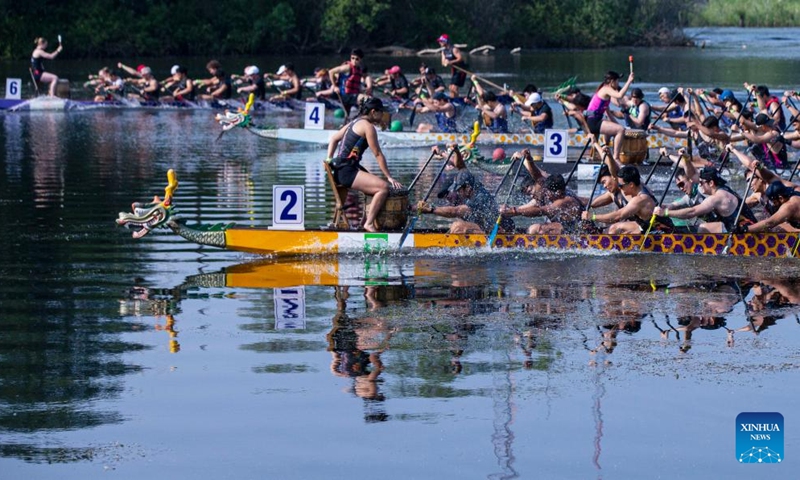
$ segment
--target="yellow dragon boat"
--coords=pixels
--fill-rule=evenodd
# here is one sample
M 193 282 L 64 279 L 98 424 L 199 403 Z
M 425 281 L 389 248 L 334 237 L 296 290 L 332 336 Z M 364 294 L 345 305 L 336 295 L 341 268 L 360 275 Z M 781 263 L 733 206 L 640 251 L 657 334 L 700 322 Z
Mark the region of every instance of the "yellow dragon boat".
M 276 256 L 362 253 L 375 254 L 388 254 L 393 252 L 440 249 L 528 249 L 552 251 L 574 251 L 631 252 L 675 254 L 727 255 L 759 257 L 778 257 L 791 256 L 798 241 L 798 233 L 696 234 L 689 233 L 637 235 L 588 234 L 564 235 L 499 234 L 491 246 L 487 245 L 487 235 L 479 234 L 460 235 L 431 230 L 410 232 L 400 248 L 404 227 L 395 231 L 380 233 L 347 230 L 323 229 L 305 230 L 242 226 L 231 224 L 197 224 L 189 226 L 179 218 L 173 204 L 173 195 L 178 183 L 174 170 L 169 170 L 164 200 L 156 196 L 151 203 L 133 203 L 132 212 L 120 212 L 116 224 L 134 229 L 133 238 L 142 238 L 156 228 L 168 228 L 185 239 L 195 243 L 229 250 Z

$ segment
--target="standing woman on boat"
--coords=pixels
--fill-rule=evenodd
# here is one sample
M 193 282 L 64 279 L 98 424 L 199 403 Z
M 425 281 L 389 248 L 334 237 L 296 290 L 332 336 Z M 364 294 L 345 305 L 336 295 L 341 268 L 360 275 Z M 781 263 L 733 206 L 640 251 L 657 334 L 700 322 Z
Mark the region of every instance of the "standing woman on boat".
M 37 83 L 49 83 L 49 96 L 55 96 L 55 91 L 58 81 L 58 77 L 51 73 L 45 72 L 43 59 L 54 60 L 63 49 L 61 43 L 53 53 L 48 53 L 46 49 L 48 45 L 48 41 L 43 37 L 39 37 L 34 40 L 36 47 L 32 53 L 31 60 L 31 71 L 34 78 Z
M 385 108 L 381 100 L 374 97 L 362 102 L 357 118 L 343 127 L 331 137 L 328 148 L 326 162 L 330 164 L 336 183 L 372 196 L 371 208 L 365 222 L 364 229 L 369 232 L 376 232 L 375 220 L 388 198 L 390 188 L 398 189 L 403 186 L 391 176 L 385 158 L 378 142 L 375 126 L 382 121 Z M 380 169 L 386 178 L 384 180 L 370 173 L 359 164 L 367 146 L 373 152 Z
M 611 120 L 604 120 L 605 114 L 612 100 L 618 100 L 624 97 L 634 78 L 633 72 L 630 73 L 626 82 L 621 89 L 619 85 L 620 74 L 610 70 L 605 76 L 604 81 L 595 92 L 585 113 L 586 120 L 591 133 L 597 141 L 600 134 L 605 135 L 614 136 L 614 143 L 613 158 L 620 164 L 620 153 L 625 131 L 623 126 Z

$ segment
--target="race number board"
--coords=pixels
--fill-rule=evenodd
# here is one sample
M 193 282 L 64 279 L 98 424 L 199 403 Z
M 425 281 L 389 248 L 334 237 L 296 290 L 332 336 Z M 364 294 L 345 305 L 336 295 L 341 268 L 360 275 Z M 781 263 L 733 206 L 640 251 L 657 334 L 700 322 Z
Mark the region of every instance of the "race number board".
M 324 129 L 325 105 L 321 103 L 309 102 L 305 104 L 305 112 L 304 129 Z
M 567 163 L 568 145 L 568 141 L 569 139 L 567 130 L 553 129 L 547 129 L 545 132 L 545 144 L 543 160 L 546 163 Z
M 283 186 L 279 185 L 273 185 L 273 228 L 303 230 L 304 228 L 304 186 L 294 185 Z
M 6 78 L 6 86 L 5 99 L 14 99 L 18 100 L 21 99 L 21 87 L 22 81 L 18 78 Z
M 275 325 L 275 330 L 305 329 L 305 321 L 306 317 L 305 308 L 305 292 L 303 286 L 297 287 L 274 289 Z

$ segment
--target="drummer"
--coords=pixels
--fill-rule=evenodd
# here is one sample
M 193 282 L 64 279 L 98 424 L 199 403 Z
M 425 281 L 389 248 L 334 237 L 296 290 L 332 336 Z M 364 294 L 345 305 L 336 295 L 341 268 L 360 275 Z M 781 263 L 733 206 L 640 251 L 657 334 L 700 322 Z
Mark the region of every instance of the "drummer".
M 362 103 L 357 118 L 332 135 L 329 143 L 326 162 L 331 166 L 335 183 L 372 196 L 371 208 L 365 222 L 364 229 L 369 232 L 377 232 L 375 220 L 388 198 L 390 188 L 398 189 L 403 186 L 391 176 L 386 160 L 378 142 L 375 126 L 382 121 L 385 109 L 381 100 L 374 97 Z M 361 157 L 367 148 L 371 149 L 386 180 L 368 172 L 360 165 Z

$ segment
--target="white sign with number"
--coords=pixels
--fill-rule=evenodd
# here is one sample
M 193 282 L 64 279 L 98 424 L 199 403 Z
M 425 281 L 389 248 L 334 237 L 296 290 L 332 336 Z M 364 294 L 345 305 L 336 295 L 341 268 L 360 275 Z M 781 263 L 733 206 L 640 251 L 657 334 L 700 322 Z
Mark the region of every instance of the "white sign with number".
M 324 129 L 325 105 L 321 103 L 309 102 L 305 106 L 305 116 L 304 129 Z
M 306 317 L 305 306 L 305 292 L 303 286 L 298 287 L 274 289 L 275 325 L 275 330 L 292 329 L 305 329 L 306 326 L 305 321 Z
M 546 163 L 567 163 L 568 145 L 569 138 L 567 130 L 547 129 L 545 132 L 545 144 L 543 161 Z
M 6 86 L 5 99 L 21 99 L 21 90 L 22 80 L 18 78 L 6 78 Z
M 285 186 L 273 185 L 273 228 L 300 230 L 304 230 L 304 186 L 294 185 Z

